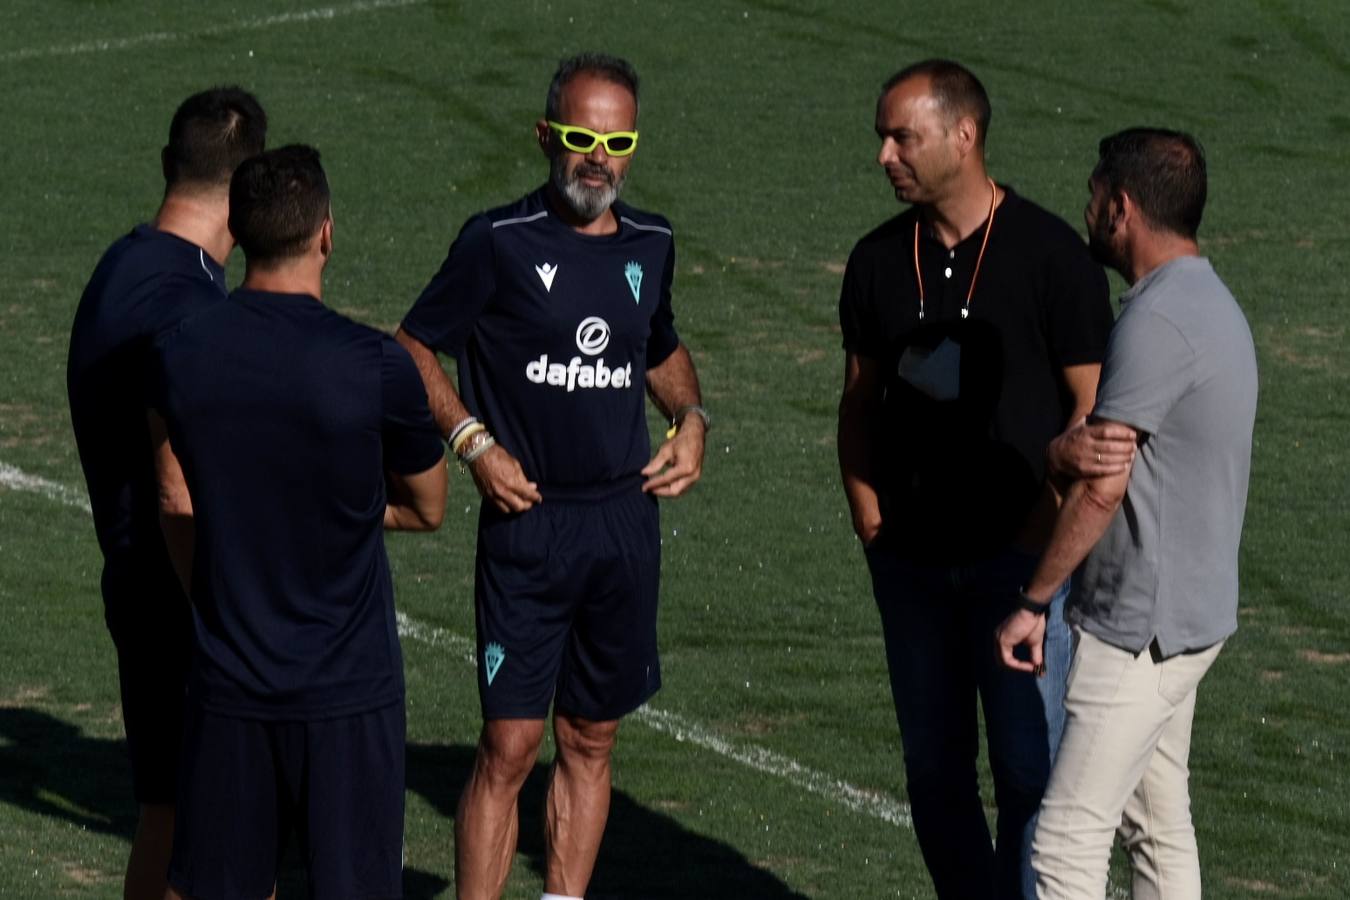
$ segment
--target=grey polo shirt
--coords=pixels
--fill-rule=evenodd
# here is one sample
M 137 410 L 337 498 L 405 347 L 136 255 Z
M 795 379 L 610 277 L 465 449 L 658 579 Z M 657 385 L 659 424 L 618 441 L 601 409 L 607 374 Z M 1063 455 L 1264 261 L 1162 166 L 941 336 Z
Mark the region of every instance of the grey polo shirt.
M 1156 638 L 1162 657 L 1210 646 L 1237 630 L 1238 551 L 1247 493 L 1257 392 L 1257 371 L 1252 336 L 1240 308 L 1205 258 L 1188 256 L 1175 259 L 1145 275 L 1121 299 L 1122 311 L 1111 333 L 1093 416 L 1137 428 L 1141 441 L 1122 505 L 1075 578 L 1068 619 L 1108 643 L 1138 654 Z

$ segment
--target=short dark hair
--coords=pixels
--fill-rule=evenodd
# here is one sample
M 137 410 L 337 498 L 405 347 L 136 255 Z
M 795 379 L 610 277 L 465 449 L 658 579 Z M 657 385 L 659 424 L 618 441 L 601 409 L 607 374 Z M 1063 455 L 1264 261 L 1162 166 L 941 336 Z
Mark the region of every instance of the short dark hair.
M 228 227 L 250 264 L 274 262 L 301 255 L 330 213 L 330 190 L 317 149 L 296 143 L 251 157 L 239 165 L 230 182 Z
M 983 85 L 972 72 L 957 62 L 938 58 L 933 58 L 911 64 L 892 75 L 883 85 L 879 99 L 884 97 L 898 85 L 915 77 L 927 77 L 930 81 L 930 92 L 945 115 L 951 120 L 968 115 L 974 119 L 977 129 L 976 141 L 979 146 L 984 146 L 992 115 L 992 111 L 988 95 Z
M 566 84 L 579 75 L 588 74 L 623 86 L 633 95 L 636 110 L 639 96 L 639 78 L 633 65 L 623 58 L 597 52 L 585 52 L 561 60 L 550 84 L 546 98 L 545 119 L 558 120 L 561 93 Z
M 1129 195 L 1148 222 L 1155 227 L 1194 239 L 1200 225 L 1207 194 L 1207 174 L 1203 148 L 1193 136 L 1182 132 L 1158 128 L 1137 127 L 1127 129 L 1102 139 L 1099 144 L 1099 159 L 1091 178 L 1112 193 L 1124 192 Z
M 266 114 L 255 96 L 237 86 L 216 87 L 192 95 L 179 106 L 170 125 L 169 141 L 162 151 L 163 169 L 167 188 L 189 185 L 203 187 L 226 187 L 238 163 L 264 150 L 267 126 Z

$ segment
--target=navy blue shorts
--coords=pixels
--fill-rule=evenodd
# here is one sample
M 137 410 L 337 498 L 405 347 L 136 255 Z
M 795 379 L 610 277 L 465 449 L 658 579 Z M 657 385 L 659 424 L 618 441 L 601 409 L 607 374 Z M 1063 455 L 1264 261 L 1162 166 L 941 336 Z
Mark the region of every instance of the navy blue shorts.
M 155 583 L 155 579 L 136 579 L 135 588 L 104 575 L 105 619 L 117 652 L 120 700 L 132 772 L 134 798 L 141 804 L 173 804 L 175 800 L 179 756 L 182 748 L 185 695 L 194 639 L 190 605 L 175 581 L 171 584 Z
M 596 502 L 548 499 L 523 514 L 505 516 L 485 507 L 479 522 L 475 586 L 479 689 L 484 719 L 545 718 L 552 701 L 559 712 L 599 721 L 619 719 L 651 697 L 661 687 L 656 630 L 660 561 L 659 517 L 656 499 L 636 490 L 630 490 Z
M 270 722 L 217 715 L 188 704 L 169 882 L 183 894 L 201 900 L 261 900 L 272 893 L 285 840 L 294 832 L 309 879 L 310 896 L 322 898 L 401 898 L 405 769 L 405 713 L 403 701 L 367 713 L 311 722 Z

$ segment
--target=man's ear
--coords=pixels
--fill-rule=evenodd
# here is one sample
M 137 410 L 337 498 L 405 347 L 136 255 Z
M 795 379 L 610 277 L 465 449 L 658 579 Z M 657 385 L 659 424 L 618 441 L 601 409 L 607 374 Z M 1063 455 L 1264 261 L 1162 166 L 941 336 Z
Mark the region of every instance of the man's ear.
M 551 157 L 551 148 L 550 144 L 551 136 L 551 130 L 548 124 L 547 120 L 541 118 L 535 123 L 536 135 L 539 146 L 546 157 Z
M 1109 231 L 1113 234 L 1119 229 L 1133 223 L 1138 215 L 1138 210 L 1129 194 L 1122 189 L 1112 193 L 1108 200 L 1106 211 Z
M 320 229 L 319 248 L 321 256 L 326 260 L 331 256 L 333 247 L 333 220 L 331 216 L 326 217 Z
M 973 116 L 960 116 L 954 126 L 960 152 L 963 157 L 975 150 L 978 142 L 978 127 Z

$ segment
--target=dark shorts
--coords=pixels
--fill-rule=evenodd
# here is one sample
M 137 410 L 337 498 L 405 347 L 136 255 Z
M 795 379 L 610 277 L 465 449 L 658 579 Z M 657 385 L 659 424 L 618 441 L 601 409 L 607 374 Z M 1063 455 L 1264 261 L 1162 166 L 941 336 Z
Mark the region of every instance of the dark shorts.
M 595 502 L 548 500 L 521 515 L 507 516 L 485 509 L 480 519 L 476 563 L 476 611 L 479 691 L 484 719 L 546 718 L 551 701 L 559 712 L 599 721 L 616 720 L 641 705 L 660 688 L 660 670 L 655 639 L 660 560 L 659 518 L 656 500 L 635 489 Z
M 181 751 L 186 683 L 190 667 L 194 636 L 189 603 L 175 582 L 169 585 L 155 579 L 140 580 L 133 589 L 105 579 L 105 618 L 117 652 L 121 707 L 131 765 L 135 800 L 143 804 L 174 804 L 179 756 Z
M 310 881 L 310 896 L 322 898 L 401 898 L 405 773 L 405 713 L 403 701 L 370 712 L 314 722 L 268 722 L 215 715 L 189 703 L 169 882 L 179 891 L 198 900 L 261 900 L 273 892 L 281 850 L 293 831 Z

